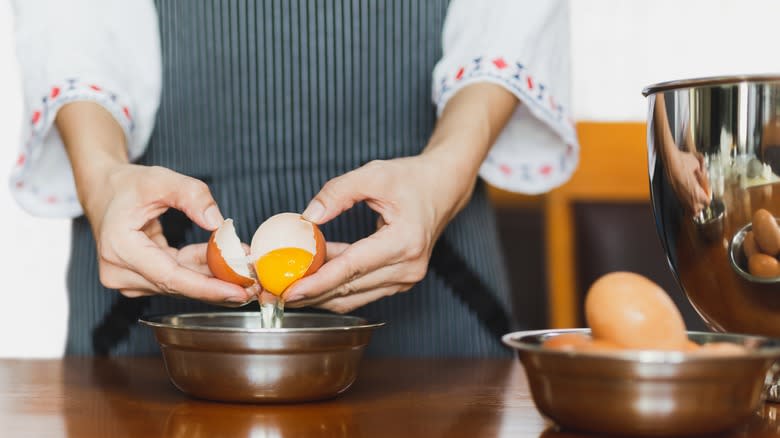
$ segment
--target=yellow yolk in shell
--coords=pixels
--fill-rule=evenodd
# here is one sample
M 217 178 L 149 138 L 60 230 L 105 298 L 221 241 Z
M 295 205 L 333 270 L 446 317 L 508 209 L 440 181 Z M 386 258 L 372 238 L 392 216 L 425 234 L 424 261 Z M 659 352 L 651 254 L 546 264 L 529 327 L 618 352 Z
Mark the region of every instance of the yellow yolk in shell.
M 313 254 L 300 248 L 281 248 L 271 251 L 258 259 L 255 263 L 255 268 L 258 279 L 263 289 L 275 295 L 280 295 L 293 283 L 304 276 L 311 265 L 314 258 Z

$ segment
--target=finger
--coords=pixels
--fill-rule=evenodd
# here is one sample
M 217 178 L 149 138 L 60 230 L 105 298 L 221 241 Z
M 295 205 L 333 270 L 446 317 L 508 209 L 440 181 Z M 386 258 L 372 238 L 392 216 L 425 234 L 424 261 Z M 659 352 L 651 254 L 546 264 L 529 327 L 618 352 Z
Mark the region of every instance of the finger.
M 124 296 L 130 298 L 136 298 L 158 294 L 158 292 L 151 291 L 147 290 L 129 289 L 122 289 L 118 291 Z
M 144 193 L 159 193 L 162 189 L 160 200 L 167 205 L 183 212 L 194 222 L 201 227 L 208 230 L 214 230 L 220 226 L 224 219 L 208 187 L 203 181 L 160 167 L 156 167 L 151 169 L 155 173 L 155 177 L 142 181 Z
M 402 290 L 401 286 L 391 286 L 383 288 L 376 289 L 362 293 L 343 297 L 340 297 L 315 305 L 319 308 L 342 314 L 348 313 L 367 304 L 392 295 Z
M 337 177 L 329 180 L 312 200 L 302 214 L 305 219 L 318 224 L 327 222 L 343 212 L 350 209 L 355 203 L 368 199 L 374 199 L 376 195 L 385 191 L 384 180 L 377 174 L 381 171 L 379 162 L 373 162 Z
M 167 240 L 163 234 L 163 230 L 161 224 L 157 218 L 148 222 L 142 229 L 143 232 L 147 234 L 152 241 L 162 248 L 169 247 Z
M 157 286 L 139 274 L 128 269 L 106 262 L 101 262 L 99 269 L 100 280 L 102 285 L 108 289 L 121 290 L 144 290 L 156 293 L 162 292 Z
M 711 189 L 707 175 L 705 171 L 698 171 L 695 175 L 697 180 L 708 201 L 711 197 Z
M 326 261 L 332 260 L 340 255 L 349 247 L 349 243 L 337 242 L 326 242 Z
M 185 246 L 176 252 L 175 257 L 176 261 L 181 265 L 189 269 L 211 277 L 213 275 L 207 264 L 207 243 L 198 243 Z
M 340 285 L 319 295 L 303 297 L 288 293 L 284 294 L 285 302 L 292 307 L 299 307 L 315 305 L 339 297 L 362 293 L 368 291 L 388 287 L 394 285 L 413 285 L 422 279 L 424 272 L 421 277 L 416 271 L 413 276 L 408 263 L 400 263 L 381 268 L 349 282 Z
M 242 287 L 222 281 L 188 269 L 178 264 L 175 259 L 161 250 L 155 245 L 142 233 L 132 233 L 126 236 L 126 242 L 120 242 L 120 246 L 126 248 L 133 248 L 133 251 L 124 251 L 120 256 L 128 268 L 140 274 L 164 292 L 181 295 L 207 302 L 222 304 L 231 303 L 245 303 L 252 298 Z
M 296 282 L 291 286 L 286 295 L 300 299 L 317 296 L 334 289 L 341 285 L 352 281 L 382 267 L 400 262 L 404 253 L 404 248 L 397 243 L 397 239 L 392 239 L 392 233 L 387 233 L 380 231 L 353 244 L 337 257 L 324 264 L 317 272 Z

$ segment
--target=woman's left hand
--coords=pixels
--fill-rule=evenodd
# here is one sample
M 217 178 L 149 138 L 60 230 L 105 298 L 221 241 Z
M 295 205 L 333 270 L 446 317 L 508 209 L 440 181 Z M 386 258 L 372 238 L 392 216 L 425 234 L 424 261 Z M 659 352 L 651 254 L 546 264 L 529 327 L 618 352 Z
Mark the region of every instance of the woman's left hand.
M 382 161 L 374 161 L 327 182 L 303 213 L 304 218 L 318 224 L 326 223 L 362 200 L 379 215 L 377 232 L 350 245 L 342 243 L 328 243 L 327 261 L 316 273 L 293 284 L 283 295 L 290 308 L 314 305 L 339 313 L 345 313 L 386 296 L 408 290 L 425 277 L 434 244 L 448 223 L 468 202 L 475 184 L 479 167 L 491 146 L 518 104 L 516 97 L 501 86 L 490 83 L 476 83 L 464 87 L 453 96 L 443 111 L 425 150 L 418 156 Z
M 302 215 L 318 225 L 327 222 L 359 202 L 365 201 L 370 208 L 379 214 L 377 232 L 352 244 L 329 242 L 327 248 L 328 261 L 314 274 L 298 281 L 284 295 L 288 307 L 316 306 L 339 313 L 345 313 L 386 296 L 408 290 L 425 276 L 434 244 L 446 225 L 468 200 L 475 180 L 472 176 L 459 175 L 434 153 L 424 153 L 419 156 L 372 162 L 327 182 Z

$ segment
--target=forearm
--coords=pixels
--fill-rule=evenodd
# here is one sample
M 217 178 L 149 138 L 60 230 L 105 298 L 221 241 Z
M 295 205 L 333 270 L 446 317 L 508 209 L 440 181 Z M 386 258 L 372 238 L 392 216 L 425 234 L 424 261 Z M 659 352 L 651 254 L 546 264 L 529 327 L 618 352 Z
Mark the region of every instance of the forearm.
M 463 175 L 465 180 L 472 182 L 476 179 L 479 168 L 496 139 L 518 105 L 518 98 L 501 86 L 489 83 L 478 83 L 466 87 L 459 91 L 448 103 L 441 115 L 429 142 L 423 153 L 435 157 L 436 161 L 449 166 L 459 175 Z
M 94 192 L 101 187 L 105 186 L 105 180 L 115 166 L 128 163 L 125 134 L 111 114 L 98 104 L 84 101 L 71 103 L 62 107 L 57 114 L 56 125 L 68 155 L 73 171 L 79 199 L 86 212 L 90 212 L 90 204 L 94 203 Z

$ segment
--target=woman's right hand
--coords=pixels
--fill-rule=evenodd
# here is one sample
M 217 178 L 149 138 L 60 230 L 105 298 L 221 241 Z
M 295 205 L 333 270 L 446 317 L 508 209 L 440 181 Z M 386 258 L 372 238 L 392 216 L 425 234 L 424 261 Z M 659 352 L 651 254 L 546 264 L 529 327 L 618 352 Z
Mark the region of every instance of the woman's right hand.
M 222 305 L 243 305 L 254 297 L 254 292 L 212 277 L 206 263 L 206 243 L 196 244 L 177 249 L 169 247 L 158 218 L 170 207 L 183 212 L 196 224 L 207 230 L 214 230 L 224 221 L 207 185 L 201 181 L 165 168 L 123 164 L 113 169 L 106 179 L 105 184 L 89 197 L 89 202 L 85 203 L 87 217 L 91 223 L 97 244 L 100 280 L 105 287 L 119 290 L 124 296 L 133 297 L 158 293 L 182 296 Z
M 170 169 L 128 164 L 123 132 L 111 115 L 98 105 L 88 102 L 76 102 L 64 106 L 57 115 L 57 125 L 71 161 L 80 202 L 91 225 L 97 245 L 100 281 L 106 288 L 119 290 L 124 296 L 133 297 L 154 294 L 163 294 L 187 297 L 219 305 L 236 306 L 250 302 L 258 292 L 252 288 L 247 289 L 214 278 L 206 265 L 206 243 L 186 246 L 180 249 L 169 247 L 158 218 L 170 207 L 183 212 L 196 224 L 207 230 L 214 230 L 222 223 L 222 215 L 207 185 L 201 181 L 175 172 Z

